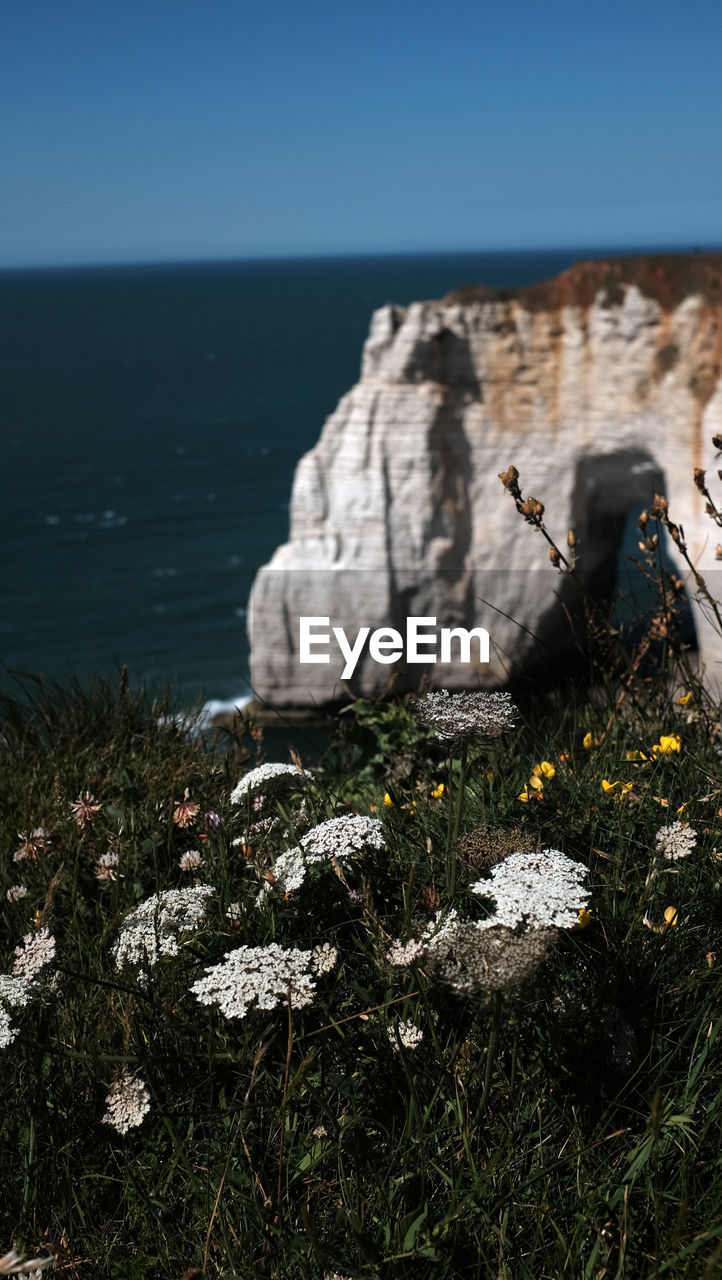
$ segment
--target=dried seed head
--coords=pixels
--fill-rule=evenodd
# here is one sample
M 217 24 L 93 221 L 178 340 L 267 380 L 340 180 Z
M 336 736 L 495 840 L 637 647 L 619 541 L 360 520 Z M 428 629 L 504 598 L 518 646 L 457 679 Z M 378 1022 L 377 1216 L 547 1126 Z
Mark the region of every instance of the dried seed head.
M 704 469 L 696 467 L 694 469 L 694 482 L 697 488 L 700 492 L 704 492 L 706 485 L 706 473 Z
M 499 473 L 499 477 L 507 490 L 514 490 L 518 483 L 519 473 L 515 466 L 510 465 L 506 472 Z
M 640 514 L 638 520 L 638 525 L 643 532 L 649 520 L 649 513 L 645 508 Z
M 559 566 L 561 558 L 558 550 L 555 546 L 551 546 L 549 553 L 549 557 L 552 564 L 555 568 Z
M 577 542 L 576 535 L 573 529 L 569 529 L 567 536 L 567 546 L 571 549 L 575 548 Z
M 649 508 L 649 513 L 652 518 L 659 519 L 665 519 L 668 509 L 668 501 L 665 496 L 661 495 L 655 493 L 653 500 Z

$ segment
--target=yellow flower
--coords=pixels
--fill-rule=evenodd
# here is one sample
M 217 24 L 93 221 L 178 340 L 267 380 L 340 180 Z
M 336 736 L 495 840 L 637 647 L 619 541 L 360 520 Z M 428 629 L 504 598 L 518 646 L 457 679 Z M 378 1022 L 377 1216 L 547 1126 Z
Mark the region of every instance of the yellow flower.
M 532 775 L 529 780 L 529 786 L 535 791 L 539 791 L 543 790 L 543 782 L 541 778 L 536 775 Z
M 693 696 L 692 691 L 688 691 L 688 692 L 677 699 L 677 703 L 682 706 L 687 707 L 692 700 Z
M 384 796 L 384 803 L 385 807 L 393 807 L 393 801 L 388 791 Z
M 547 778 L 551 778 L 556 774 L 556 769 L 554 765 L 548 761 L 542 761 L 541 764 L 534 765 L 532 772 L 534 776 L 540 778 L 543 776 Z
M 668 754 L 681 751 L 681 737 L 677 734 L 661 735 L 659 743 L 654 745 L 652 749 L 655 754 Z
M 665 909 L 664 916 L 665 922 L 667 923 L 667 927 L 671 928 L 676 926 L 679 920 L 678 911 L 674 906 L 669 906 Z
M 431 791 L 431 796 L 434 798 L 440 798 L 443 796 L 445 789 L 445 784 L 442 782 Z
M 593 919 L 593 914 L 591 910 L 587 908 L 581 908 L 578 913 L 578 919 L 574 926 L 574 929 L 579 930 L 587 928 Z
M 522 791 L 518 796 L 518 800 L 524 803 L 528 803 L 530 796 L 529 790 L 526 783 Z
M 591 732 L 587 732 L 583 739 L 582 743 L 583 747 L 587 750 L 599 745 L 599 740 L 593 736 Z
M 614 789 L 618 784 L 618 782 L 610 782 L 603 778 L 601 785 L 605 793 L 607 793 L 614 790 Z
M 683 803 L 683 804 L 679 806 L 677 812 L 681 814 L 682 813 L 686 813 L 688 808 L 687 803 Z
M 648 760 L 648 756 L 640 750 L 631 750 L 626 752 L 625 757 L 627 761 L 642 761 L 646 762 Z

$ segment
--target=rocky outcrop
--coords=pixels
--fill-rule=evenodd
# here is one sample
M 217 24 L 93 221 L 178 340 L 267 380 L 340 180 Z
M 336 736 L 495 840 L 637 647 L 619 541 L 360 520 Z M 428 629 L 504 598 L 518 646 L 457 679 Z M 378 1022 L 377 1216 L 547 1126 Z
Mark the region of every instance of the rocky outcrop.
M 560 542 L 575 528 L 583 572 L 596 591 L 611 585 L 624 517 L 648 504 L 654 492 L 665 493 L 696 562 L 722 594 L 715 550 L 719 536 L 691 479 L 694 467 L 713 467 L 716 454 L 710 438 L 722 430 L 722 254 L 680 257 L 644 257 L 578 264 L 555 279 L 514 293 L 464 288 L 439 301 L 385 307 L 375 313 L 363 354 L 361 378 L 328 419 L 317 444 L 298 464 L 293 489 L 289 540 L 258 573 L 251 597 L 252 680 L 260 697 L 279 707 L 324 705 L 343 697 L 343 658 L 333 643 L 326 649 L 330 663 L 299 663 L 299 617 L 326 617 L 353 638 L 360 627 L 404 629 L 407 616 L 435 617 L 439 627 L 485 627 L 490 637 L 489 663 L 382 664 L 365 650 L 347 685 L 356 693 L 384 690 L 391 675 L 414 687 L 425 669 L 435 684 L 453 687 L 499 686 L 519 672 L 559 658 L 570 641 L 564 622 L 570 583 L 553 569 L 543 537 L 524 525 L 497 475 L 514 462 L 525 490 L 546 503 L 546 522 Z M 722 671 L 722 644 L 693 602 L 699 646 L 710 675 Z

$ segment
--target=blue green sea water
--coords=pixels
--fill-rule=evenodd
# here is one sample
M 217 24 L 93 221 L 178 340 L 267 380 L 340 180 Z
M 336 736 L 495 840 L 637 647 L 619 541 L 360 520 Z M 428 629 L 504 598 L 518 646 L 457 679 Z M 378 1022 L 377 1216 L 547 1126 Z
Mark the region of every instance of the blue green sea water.
M 169 685 L 182 706 L 198 698 L 232 700 L 249 695 L 245 607 L 255 571 L 287 537 L 289 500 L 295 464 L 317 439 L 326 417 L 356 380 L 372 310 L 385 303 L 439 297 L 459 285 L 516 287 L 551 277 L 581 257 L 608 256 L 580 251 L 419 255 L 0 272 L 0 437 L 2 441 L 3 587 L 0 621 L 0 679 L 6 685 L 17 668 L 50 678 L 112 674 L 125 663 L 133 679 L 161 689 Z

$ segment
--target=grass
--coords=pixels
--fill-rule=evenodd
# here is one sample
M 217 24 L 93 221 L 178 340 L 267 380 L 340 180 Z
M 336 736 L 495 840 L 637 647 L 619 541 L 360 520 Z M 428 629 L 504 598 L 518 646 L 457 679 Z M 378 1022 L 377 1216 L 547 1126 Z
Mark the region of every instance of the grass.
M 455 822 L 461 764 L 416 721 L 411 700 L 359 703 L 303 791 L 272 789 L 259 812 L 228 798 L 242 771 L 234 758 L 174 726 L 140 695 L 100 685 L 5 703 L 2 745 L 2 970 L 11 972 L 15 947 L 27 932 L 46 925 L 57 940 L 58 956 L 27 1005 L 11 1013 L 18 1035 L 4 1050 L 0 1131 L 6 1160 L 0 1221 L 8 1247 L 52 1252 L 67 1276 L 178 1277 L 188 1272 L 231 1277 L 590 1277 L 714 1276 L 722 1260 L 720 968 L 716 953 L 720 915 L 722 769 L 708 718 L 695 703 L 669 701 L 664 722 L 622 707 L 607 732 L 607 707 L 560 695 L 527 707 L 519 730 L 468 752 L 460 817 L 461 851 L 449 858 L 449 830 Z M 588 866 L 591 916 L 585 928 L 561 930 L 552 952 L 531 980 L 499 997 L 459 997 L 423 964 L 393 970 L 384 959 L 393 939 L 416 938 L 453 903 L 464 917 L 480 919 L 489 908 L 472 892 L 485 847 L 555 847 Z M 306 948 L 329 941 L 340 953 L 334 974 L 318 979 L 315 1003 L 298 1010 L 283 1005 L 230 1020 L 190 995 L 191 984 L 232 948 L 270 944 Z M 126 914 L 156 891 L 193 885 L 195 878 L 215 888 L 201 928 L 182 936 L 178 955 L 159 960 L 145 986 L 135 970 L 116 971 L 110 950 Z M 386 848 L 366 855 L 343 877 L 325 862 L 294 893 L 257 895 L 279 854 L 316 823 L 352 811 L 382 818 Z M 150 1091 L 150 1110 L 124 1137 L 102 1121 L 108 1089 L 122 1068 L 138 1075 Z M 671 818 L 691 822 L 699 837 L 690 858 L 662 866 L 655 854 L 655 832 Z M 42 826 L 49 839 L 35 854 L 13 862 L 19 835 Z M 102 807 L 83 826 L 70 805 L 87 790 Z M 421 1047 L 407 1050 L 393 1029 L 408 1019 L 424 1033 Z M 97 859 L 110 849 L 118 854 L 117 880 L 98 880 Z M 198 810 L 185 828 L 173 820 L 186 791 Z M 190 848 L 201 851 L 203 867 L 182 873 L 178 859 Z M 681 749 L 652 750 L 676 733 Z M 6 890 L 19 883 L 28 896 L 9 901 Z M 668 905 L 677 909 L 677 924 L 664 922 Z

